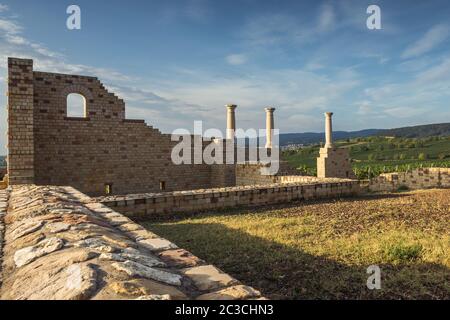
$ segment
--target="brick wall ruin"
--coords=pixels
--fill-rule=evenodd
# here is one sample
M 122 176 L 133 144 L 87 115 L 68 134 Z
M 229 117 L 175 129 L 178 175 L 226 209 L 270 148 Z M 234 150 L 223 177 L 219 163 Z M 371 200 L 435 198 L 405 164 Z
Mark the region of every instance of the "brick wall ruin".
M 33 71 L 33 60 L 8 58 L 8 173 L 10 184 L 34 183 L 42 185 L 71 185 L 91 195 L 103 195 L 108 184 L 113 194 L 160 191 L 163 184 L 166 191 L 204 188 L 218 186 L 223 177 L 225 185 L 234 183 L 232 172 L 219 168 L 212 168 L 206 164 L 192 165 L 174 165 L 171 160 L 171 149 L 178 142 L 172 142 L 170 134 L 162 134 L 156 129 L 149 126 L 142 120 L 133 120 L 125 119 L 125 102 L 112 93 L 107 91 L 102 83 L 95 77 L 50 73 Z M 71 92 L 84 96 L 86 113 L 85 117 L 67 117 L 67 97 Z
M 92 196 L 153 192 L 187 190 L 285 182 L 300 182 L 305 180 L 293 177 L 298 174 L 284 162 L 279 162 L 280 170 L 276 176 L 265 176 L 260 174 L 258 166 L 244 164 L 238 165 L 174 164 L 171 159 L 172 149 L 179 141 L 171 141 L 171 135 L 162 133 L 147 124 L 142 120 L 125 119 L 125 103 L 113 93 L 108 91 L 98 79 L 93 77 L 33 71 L 33 60 L 8 58 L 8 177 L 10 185 L 34 183 L 40 185 L 70 185 Z M 325 168 L 327 173 L 322 176 L 345 178 L 350 177 L 348 171 L 345 175 L 333 167 L 346 165 L 346 157 L 333 157 L 329 155 L 318 169 Z M 85 99 L 84 116 L 72 117 L 68 116 L 67 99 L 72 92 L 80 95 Z M 234 104 L 227 107 L 227 133 L 235 131 Z M 266 108 L 268 124 L 273 125 L 273 108 Z M 225 139 L 224 140 L 202 141 L 204 149 L 209 143 L 224 143 Z M 224 156 L 228 151 L 224 147 Z M 238 150 L 235 145 L 234 153 Z M 193 163 L 193 151 L 191 157 Z
M 386 173 L 370 180 L 368 186 L 368 190 L 375 192 L 390 192 L 397 191 L 400 187 L 405 187 L 409 189 L 444 188 L 450 188 L 450 168 L 419 168 L 411 171 L 395 173 Z

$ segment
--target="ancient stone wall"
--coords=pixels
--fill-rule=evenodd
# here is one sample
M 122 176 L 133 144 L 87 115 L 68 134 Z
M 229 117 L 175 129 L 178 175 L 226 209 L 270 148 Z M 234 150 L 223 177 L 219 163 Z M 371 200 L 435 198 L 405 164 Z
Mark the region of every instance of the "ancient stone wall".
M 30 183 L 73 186 L 91 195 L 104 195 L 107 187 L 115 194 L 180 190 L 204 188 L 218 185 L 212 178 L 211 167 L 205 164 L 193 165 L 174 165 L 171 160 L 172 147 L 178 143 L 171 141 L 170 135 L 161 133 L 156 129 L 146 125 L 143 120 L 133 120 L 125 119 L 125 102 L 104 88 L 102 83 L 95 77 L 39 72 L 33 71 L 33 61 L 9 58 L 8 99 L 8 167 L 10 184 Z M 85 117 L 67 117 L 67 96 L 71 93 L 81 94 L 86 100 Z
M 247 163 L 243 164 L 236 164 L 236 186 L 251 185 L 257 185 L 272 184 L 277 182 L 277 176 L 273 175 L 262 175 L 261 171 L 266 165 L 259 163 Z
M 100 203 L 93 203 L 90 198 L 71 187 L 23 185 L 14 187 L 10 194 L 7 213 L 5 217 L 6 227 L 2 276 L 3 282 L 0 288 L 0 299 L 22 300 L 27 299 L 52 300 L 58 299 L 146 299 L 151 300 L 182 299 L 257 299 L 261 296 L 258 291 L 241 283 L 212 265 L 208 264 L 185 250 L 179 248 L 173 243 L 160 237 Z M 0 218 L 3 218 L 6 206 L 5 191 L 0 191 Z
M 352 179 L 356 178 L 352 169 L 351 162 L 350 164 L 349 150 L 344 148 L 326 147 L 320 149 L 320 155 L 317 159 L 317 176 L 321 178 L 335 177 L 338 178 L 347 178 Z
M 241 206 L 252 206 L 267 205 L 279 203 L 286 203 L 293 201 L 357 195 L 360 191 L 358 181 L 347 180 L 339 182 L 306 184 L 302 183 L 280 183 L 268 185 L 252 186 L 246 186 L 200 190 L 181 191 L 162 193 L 151 193 L 120 196 L 102 197 L 96 198 L 99 202 L 134 219 L 142 220 L 169 216 L 174 213 L 184 213 L 197 212 L 203 210 L 213 210 Z
M 368 185 L 368 189 L 373 192 L 389 192 L 396 191 L 401 187 L 405 187 L 409 189 L 443 188 L 450 188 L 450 168 L 419 168 L 408 172 L 390 173 L 381 174 L 380 176 L 370 180 Z
M 347 181 L 349 179 L 333 178 L 320 178 L 312 176 L 301 176 L 298 171 L 290 167 L 288 163 L 284 161 L 279 161 L 279 172 L 275 175 L 265 175 L 261 174 L 261 169 L 269 166 L 261 163 L 254 163 L 236 164 L 236 185 L 240 186 L 249 185 L 262 185 L 278 183 L 323 183 Z
M 7 145 L 8 151 L 7 159 L 9 180 L 11 184 L 32 183 L 34 180 L 34 136 L 33 132 L 34 126 L 33 105 L 34 93 L 33 64 L 32 60 L 8 58 L 8 104 L 7 108 L 8 114 L 8 141 Z

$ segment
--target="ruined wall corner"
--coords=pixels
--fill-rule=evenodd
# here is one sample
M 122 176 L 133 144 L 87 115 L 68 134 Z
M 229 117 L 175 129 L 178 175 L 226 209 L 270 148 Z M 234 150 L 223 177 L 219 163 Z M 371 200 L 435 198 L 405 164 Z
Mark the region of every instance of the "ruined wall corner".
M 33 99 L 34 94 L 33 73 L 33 60 L 29 59 L 12 58 L 8 58 L 7 103 L 8 118 L 7 147 L 8 151 L 7 156 L 7 160 L 9 184 L 26 184 L 34 182 L 34 137 L 33 133 L 34 127 L 34 123 L 33 114 L 34 110 Z

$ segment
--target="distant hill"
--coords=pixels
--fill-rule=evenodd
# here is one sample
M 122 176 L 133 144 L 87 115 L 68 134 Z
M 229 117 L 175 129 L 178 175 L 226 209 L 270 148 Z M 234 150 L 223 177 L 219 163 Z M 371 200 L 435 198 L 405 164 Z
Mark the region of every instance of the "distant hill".
M 324 133 L 319 133 L 307 132 L 305 133 L 294 133 L 280 134 L 280 145 L 283 146 L 291 144 L 304 144 L 306 145 L 311 144 L 315 144 L 324 141 Z M 347 131 L 333 131 L 333 138 L 336 140 L 348 139 L 352 138 L 374 136 L 382 130 L 376 129 L 366 129 L 366 130 L 346 132 Z
M 363 138 L 371 136 L 389 136 L 407 138 L 424 138 L 432 136 L 450 136 L 450 123 L 442 123 L 440 124 L 434 124 L 414 126 L 390 129 L 371 129 L 356 131 L 352 131 L 348 132 L 344 131 L 337 131 L 333 132 L 333 138 L 336 140 L 342 140 L 356 138 Z M 307 145 L 312 144 L 316 144 L 324 141 L 324 133 L 317 133 L 307 132 L 305 133 L 294 133 L 280 134 L 280 145 L 285 146 L 291 144 L 303 144 Z
M 399 128 L 394 129 L 382 130 L 375 135 L 381 136 L 390 136 L 408 138 L 421 138 L 433 136 L 450 136 L 450 123 L 442 123 L 438 124 L 434 124 L 414 126 Z

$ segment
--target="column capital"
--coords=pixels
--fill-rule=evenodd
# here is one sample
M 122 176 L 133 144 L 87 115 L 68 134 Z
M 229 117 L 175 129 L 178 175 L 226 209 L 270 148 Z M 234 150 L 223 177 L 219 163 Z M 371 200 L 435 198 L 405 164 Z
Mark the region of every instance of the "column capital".
M 271 112 L 271 113 L 275 111 L 276 109 L 272 107 L 266 107 L 265 110 L 267 112 Z
M 237 105 L 233 104 L 228 104 L 224 106 L 230 111 L 234 111 L 237 107 Z
M 331 117 L 333 114 L 333 112 L 326 112 L 323 114 L 327 117 Z

